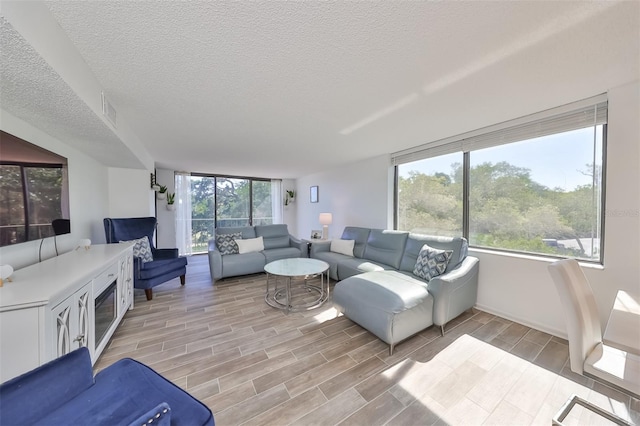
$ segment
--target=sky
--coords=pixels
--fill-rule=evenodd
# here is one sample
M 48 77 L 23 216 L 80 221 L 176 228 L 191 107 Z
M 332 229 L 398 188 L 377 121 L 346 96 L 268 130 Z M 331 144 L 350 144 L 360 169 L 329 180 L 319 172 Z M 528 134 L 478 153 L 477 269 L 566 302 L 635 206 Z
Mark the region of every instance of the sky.
M 531 177 L 534 181 L 551 189 L 560 187 L 565 191 L 570 191 L 581 185 L 591 184 L 591 177 L 579 172 L 588 170 L 586 165 L 593 163 L 594 155 L 593 128 L 586 128 L 524 141 L 471 152 L 471 167 L 486 162 L 496 163 L 501 161 L 505 161 L 515 166 L 529 169 Z M 414 170 L 422 173 L 431 174 L 438 172 L 450 174 L 452 170 L 451 165 L 456 162 L 462 163 L 462 152 L 446 155 L 399 166 L 399 173 L 401 177 L 408 177 L 410 171 Z M 596 143 L 596 161 L 599 165 L 602 161 L 601 146 L 601 140 Z

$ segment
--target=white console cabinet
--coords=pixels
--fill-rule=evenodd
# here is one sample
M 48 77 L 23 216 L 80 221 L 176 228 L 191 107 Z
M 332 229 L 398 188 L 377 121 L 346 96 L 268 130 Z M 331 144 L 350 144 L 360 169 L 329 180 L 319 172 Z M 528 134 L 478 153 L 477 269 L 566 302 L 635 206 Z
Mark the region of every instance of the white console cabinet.
M 12 282 L 6 282 L 0 289 L 0 382 L 3 382 L 82 346 L 86 346 L 90 350 L 92 362 L 96 361 L 128 309 L 133 308 L 133 268 L 132 245 L 128 244 L 92 245 L 88 250 L 81 248 L 16 271 L 12 277 Z
M 54 358 L 68 353 L 82 346 L 88 347 L 90 352 L 94 350 L 93 334 L 91 330 L 95 312 L 93 304 L 94 304 L 92 284 L 91 281 L 59 304 L 51 309 L 51 319 L 49 323 L 53 329 L 48 332 L 55 340 L 52 346 L 54 350 Z

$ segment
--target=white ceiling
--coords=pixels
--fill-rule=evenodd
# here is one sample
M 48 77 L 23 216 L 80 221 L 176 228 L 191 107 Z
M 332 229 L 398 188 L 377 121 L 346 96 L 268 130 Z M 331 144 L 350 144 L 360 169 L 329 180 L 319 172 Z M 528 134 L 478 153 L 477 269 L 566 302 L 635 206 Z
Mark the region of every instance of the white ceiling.
M 116 106 L 119 117 L 123 117 L 161 168 L 245 176 L 294 178 L 362 159 L 386 154 L 598 94 L 640 77 L 640 2 L 505 1 L 499 2 L 408 1 L 392 2 L 310 2 L 50 1 L 47 6 Z M 90 134 L 91 119 L 73 121 L 77 135 Z M 6 81 L 2 87 L 2 106 L 11 112 L 15 102 L 5 96 Z M 57 114 L 62 121 L 76 114 L 60 104 Z M 46 88 L 35 85 L 33 91 L 47 93 Z

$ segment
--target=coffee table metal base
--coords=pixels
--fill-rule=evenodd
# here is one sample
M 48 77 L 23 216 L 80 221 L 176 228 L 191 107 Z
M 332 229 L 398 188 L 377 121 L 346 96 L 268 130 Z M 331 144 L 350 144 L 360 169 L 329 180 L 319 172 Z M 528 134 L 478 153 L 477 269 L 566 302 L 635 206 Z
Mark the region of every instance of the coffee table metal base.
M 265 271 L 267 275 L 265 301 L 269 306 L 289 312 L 294 312 L 310 310 L 320 306 L 330 298 L 328 264 L 317 259 L 290 259 L 275 261 L 265 266 Z M 320 278 L 320 285 L 309 284 L 309 279 Z M 304 284 L 297 284 L 292 280 L 304 280 Z M 315 293 L 314 298 L 309 296 Z
M 295 298 L 292 294 L 292 277 L 283 277 L 267 274 L 267 292 L 265 296 L 265 302 L 272 307 L 284 310 L 288 312 L 295 312 L 309 310 L 319 307 L 329 298 L 328 281 L 322 273 L 321 276 L 321 286 L 309 285 L 305 277 L 305 283 L 299 288 L 308 293 L 317 293 L 317 297 L 313 300 L 305 303 L 294 303 Z M 270 281 L 275 281 L 274 289 L 271 293 L 269 290 L 270 286 Z M 284 280 L 284 287 L 278 288 L 278 281 Z M 298 294 L 298 297 L 303 298 L 303 296 Z M 325 281 L 328 284 L 325 286 Z

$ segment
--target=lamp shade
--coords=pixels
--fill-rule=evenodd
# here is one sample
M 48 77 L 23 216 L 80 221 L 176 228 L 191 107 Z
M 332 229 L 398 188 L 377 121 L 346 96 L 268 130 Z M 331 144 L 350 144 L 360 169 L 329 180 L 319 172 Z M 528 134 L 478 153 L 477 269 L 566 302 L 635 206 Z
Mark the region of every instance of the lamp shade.
M 328 225 L 332 224 L 332 214 L 330 213 L 320 213 L 319 218 L 319 223 L 322 225 Z

